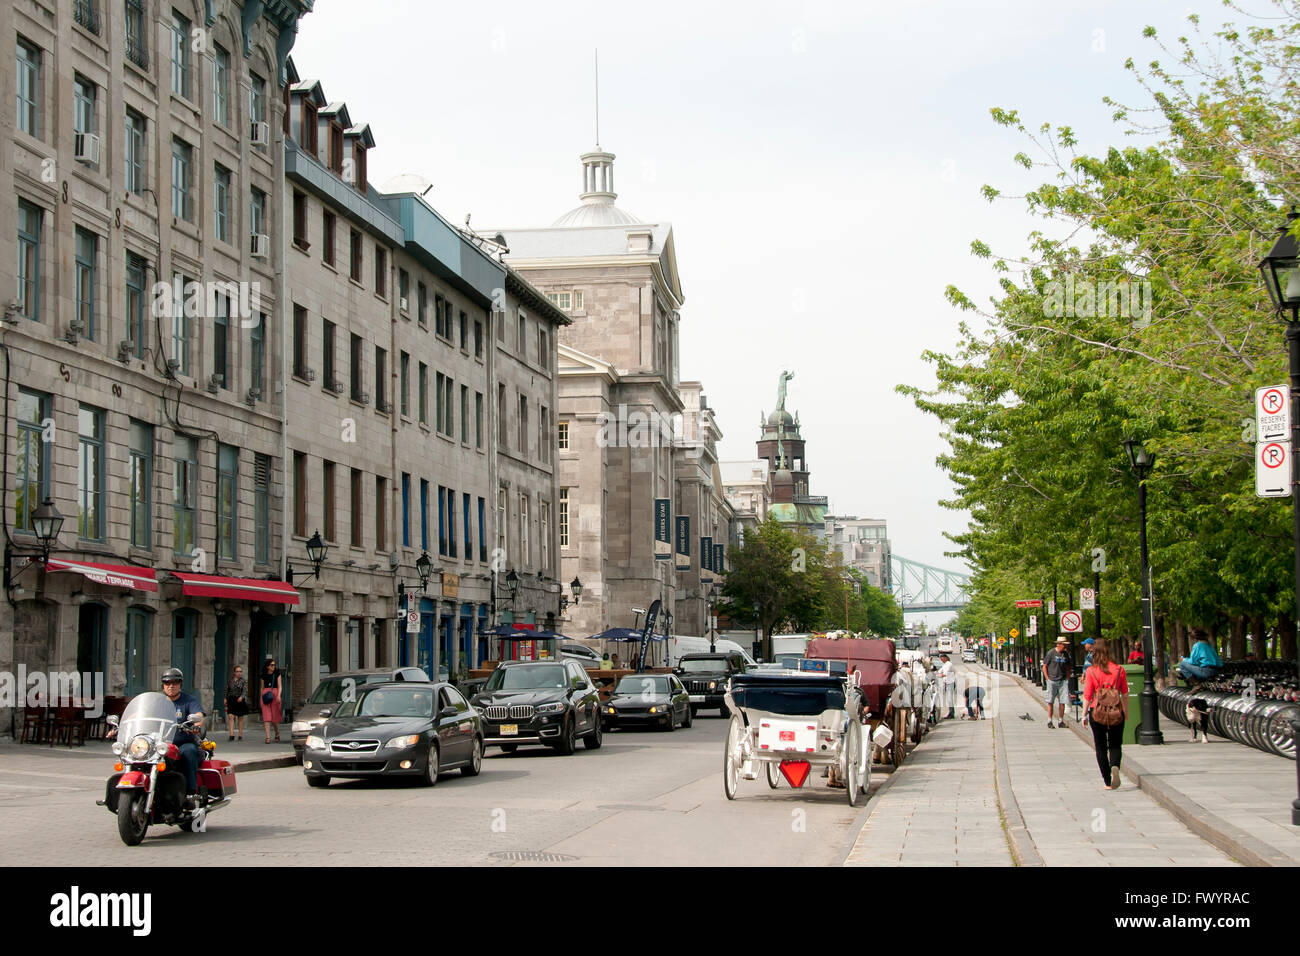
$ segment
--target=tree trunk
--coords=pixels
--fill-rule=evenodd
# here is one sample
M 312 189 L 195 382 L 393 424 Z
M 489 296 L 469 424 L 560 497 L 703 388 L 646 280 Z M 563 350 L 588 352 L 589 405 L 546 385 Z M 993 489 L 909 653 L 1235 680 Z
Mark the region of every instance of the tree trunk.
M 1165 684 L 1164 674 L 1165 670 L 1164 663 L 1166 654 L 1165 647 L 1165 620 L 1162 614 L 1154 617 L 1152 638 L 1153 644 L 1153 652 L 1152 665 L 1157 689 L 1163 689 Z
M 1258 660 L 1266 660 L 1268 656 L 1267 636 L 1262 615 L 1251 615 L 1250 620 L 1250 648 L 1251 656 Z
M 1296 628 L 1295 623 L 1288 614 L 1280 613 L 1278 623 L 1278 635 L 1279 655 L 1280 659 L 1294 662 L 1296 657 Z
M 1229 648 L 1228 659 L 1239 661 L 1246 659 L 1246 629 L 1247 625 L 1246 618 L 1241 615 L 1234 615 L 1230 621 Z

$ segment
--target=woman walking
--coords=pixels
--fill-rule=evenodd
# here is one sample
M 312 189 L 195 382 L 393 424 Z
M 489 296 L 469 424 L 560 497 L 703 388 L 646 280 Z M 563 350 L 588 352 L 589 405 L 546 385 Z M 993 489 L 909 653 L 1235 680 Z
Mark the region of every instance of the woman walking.
M 1125 669 L 1112 660 L 1106 639 L 1096 639 L 1091 651 L 1092 663 L 1085 673 L 1084 696 L 1086 711 L 1085 719 L 1092 727 L 1098 765 L 1106 788 L 1114 790 L 1120 788 L 1120 766 L 1122 754 L 1122 732 L 1128 717 L 1128 687 Z
M 249 710 L 247 696 L 247 683 L 243 677 L 242 666 L 236 665 L 233 670 L 233 675 L 225 691 L 228 729 L 230 741 L 242 740 L 245 720 Z M 238 736 L 236 738 L 236 720 Z
M 280 742 L 279 724 L 283 721 L 282 698 L 282 675 L 276 667 L 276 662 L 272 657 L 268 657 L 260 676 L 261 694 L 260 692 L 261 712 L 265 733 L 265 744 L 271 743 L 271 730 L 274 726 L 275 742 Z

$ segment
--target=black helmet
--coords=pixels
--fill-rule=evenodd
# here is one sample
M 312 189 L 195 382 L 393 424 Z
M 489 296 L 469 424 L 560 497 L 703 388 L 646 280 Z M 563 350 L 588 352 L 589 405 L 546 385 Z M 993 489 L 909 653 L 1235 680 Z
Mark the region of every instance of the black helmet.
M 162 682 L 166 683 L 173 680 L 183 682 L 183 672 L 178 668 L 173 667 L 166 670 L 162 675 Z

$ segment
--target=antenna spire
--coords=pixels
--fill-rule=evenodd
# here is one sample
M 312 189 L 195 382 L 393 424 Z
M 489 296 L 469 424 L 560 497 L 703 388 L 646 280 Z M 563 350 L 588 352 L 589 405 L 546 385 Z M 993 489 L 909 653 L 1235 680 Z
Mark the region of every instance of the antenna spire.
M 595 51 L 595 117 L 596 149 L 600 150 L 599 133 L 599 70 L 598 47 Z

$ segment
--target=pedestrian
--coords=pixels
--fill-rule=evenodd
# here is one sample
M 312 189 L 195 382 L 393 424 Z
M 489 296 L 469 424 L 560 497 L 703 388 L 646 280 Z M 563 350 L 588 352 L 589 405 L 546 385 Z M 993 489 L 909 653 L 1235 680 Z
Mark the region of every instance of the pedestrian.
M 242 666 L 236 665 L 233 669 L 233 675 L 226 688 L 225 693 L 229 740 L 233 741 L 237 739 L 242 740 L 245 720 L 249 710 L 247 695 L 247 683 L 244 678 Z M 238 734 L 236 738 L 236 726 Z
M 282 697 L 283 683 L 282 673 L 277 669 L 274 658 L 268 655 L 260 676 L 260 694 L 261 712 L 265 733 L 265 744 L 271 743 L 271 731 L 274 726 L 275 741 L 280 742 L 279 725 L 283 719 Z
M 611 670 L 613 667 L 613 663 L 607 650 L 603 655 L 600 664 L 600 670 Z
M 1223 665 L 1223 661 L 1211 643 L 1208 631 L 1200 627 L 1191 629 L 1190 634 L 1195 640 L 1190 656 L 1181 660 L 1178 666 L 1179 675 L 1192 686 L 1217 677 Z
M 1091 667 L 1093 662 L 1092 657 L 1092 649 L 1095 643 L 1095 639 L 1089 638 L 1082 642 L 1082 646 L 1086 649 L 1086 653 L 1083 665 L 1085 669 Z
M 1105 638 L 1094 642 L 1091 656 L 1093 663 L 1085 673 L 1084 696 L 1086 711 L 1084 720 L 1091 725 L 1098 764 L 1106 789 L 1119 789 L 1123 729 L 1128 717 L 1128 683 L 1125 669 L 1111 659 Z
M 1068 649 L 1068 640 L 1058 637 L 1054 648 L 1047 653 L 1042 662 L 1041 669 L 1045 683 L 1049 718 L 1047 724 L 1048 729 L 1064 726 L 1065 705 L 1069 695 L 1068 687 L 1073 665 Z M 1052 708 L 1055 703 L 1057 708 L 1057 723 L 1053 724 L 1053 713 Z
M 955 719 L 955 668 L 947 654 L 940 654 L 941 665 L 940 670 L 940 682 L 943 692 L 943 701 L 948 706 L 947 719 Z
M 968 719 L 984 719 L 983 700 L 985 693 L 985 688 L 977 682 L 967 686 L 965 692 L 967 713 Z

